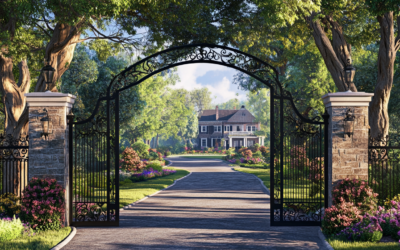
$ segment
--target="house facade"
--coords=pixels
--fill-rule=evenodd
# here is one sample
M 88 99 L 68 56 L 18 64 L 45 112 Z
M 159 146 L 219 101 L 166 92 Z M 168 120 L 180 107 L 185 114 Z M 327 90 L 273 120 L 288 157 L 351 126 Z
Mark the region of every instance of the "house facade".
M 240 109 L 226 110 L 219 110 L 217 105 L 215 110 L 203 110 L 202 114 L 199 118 L 199 126 L 197 142 L 198 147 L 201 148 L 213 147 L 213 148 L 222 146 L 227 149 L 231 147 L 239 148 L 243 146 L 248 147 L 258 143 L 264 146 L 264 136 L 256 136 L 254 132 L 260 130 L 260 122 L 255 122 L 255 118 L 243 105 Z M 221 145 L 222 139 L 224 139 L 223 145 Z

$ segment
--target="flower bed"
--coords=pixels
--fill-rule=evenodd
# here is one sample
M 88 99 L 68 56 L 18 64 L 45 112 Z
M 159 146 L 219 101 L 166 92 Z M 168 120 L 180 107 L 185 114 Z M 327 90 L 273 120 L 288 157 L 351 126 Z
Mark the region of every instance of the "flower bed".
M 322 223 L 322 227 L 323 233 L 329 237 L 330 241 L 359 242 L 379 242 L 383 236 L 391 237 L 393 241 L 400 241 L 400 197 L 395 197 L 395 199 L 386 201 L 385 206 L 377 206 L 377 194 L 373 192 L 367 181 L 345 179 L 338 184 L 333 191 L 333 206 L 326 209 Z
M 120 182 L 122 185 L 128 183 L 143 181 L 154 178 L 158 177 L 167 176 L 176 173 L 176 170 L 166 169 L 161 169 L 156 170 L 152 168 L 148 168 L 140 172 L 125 172 L 121 170 L 120 171 Z

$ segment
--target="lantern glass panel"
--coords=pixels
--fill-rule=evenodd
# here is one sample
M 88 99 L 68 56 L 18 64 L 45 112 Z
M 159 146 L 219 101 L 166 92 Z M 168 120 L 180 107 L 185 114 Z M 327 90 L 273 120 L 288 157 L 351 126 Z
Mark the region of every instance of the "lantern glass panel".
M 352 133 L 353 135 L 353 130 L 354 124 L 353 120 L 348 120 L 344 121 L 344 130 L 345 134 L 351 135 Z

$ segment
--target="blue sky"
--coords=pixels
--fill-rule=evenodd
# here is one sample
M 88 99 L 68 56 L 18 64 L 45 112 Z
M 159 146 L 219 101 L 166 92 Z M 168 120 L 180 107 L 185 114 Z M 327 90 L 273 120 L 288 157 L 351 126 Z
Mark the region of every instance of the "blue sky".
M 197 88 L 207 87 L 212 93 L 212 97 L 217 97 L 213 100 L 213 104 L 217 104 L 225 102 L 233 98 L 236 98 L 236 93 L 240 94 L 237 98 L 240 100 L 246 100 L 246 92 L 238 89 L 238 85 L 232 84 L 233 78 L 237 71 L 233 69 L 223 66 L 212 64 L 188 64 L 190 65 L 178 66 L 178 74 L 180 78 L 180 82 L 177 82 L 174 88 L 183 88 L 188 90 L 192 90 Z

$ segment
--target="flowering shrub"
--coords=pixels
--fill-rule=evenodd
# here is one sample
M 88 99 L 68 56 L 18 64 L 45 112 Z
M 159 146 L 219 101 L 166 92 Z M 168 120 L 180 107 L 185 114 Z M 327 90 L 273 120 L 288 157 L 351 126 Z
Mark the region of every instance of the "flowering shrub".
M 241 153 L 244 157 L 246 159 L 250 159 L 252 156 L 253 155 L 251 150 L 245 149 L 247 150 L 242 151 Z
M 139 156 L 136 152 L 136 151 L 129 147 L 127 147 L 122 153 L 122 158 L 120 161 L 121 165 L 120 168 L 125 171 L 137 171 L 143 168 L 144 166 L 143 162 L 141 161 Z
M 242 147 L 238 150 L 238 154 L 239 152 L 240 154 L 245 151 L 249 149 L 246 147 Z
M 331 207 L 326 209 L 323 218 L 322 223 L 323 233 L 330 235 L 335 235 L 346 228 L 350 226 L 354 223 L 361 221 L 363 217 L 358 207 L 354 206 L 354 203 L 350 202 L 342 202 L 342 203 L 334 205 Z
M 309 160 L 307 156 L 305 148 L 300 146 L 293 146 L 295 147 L 291 148 L 290 153 L 291 158 L 290 159 L 290 165 L 292 169 L 294 168 L 300 170 L 304 170 L 305 167 L 309 165 Z
M 151 168 L 148 169 L 144 170 L 140 173 L 136 173 L 132 174 L 131 179 L 134 181 L 141 181 L 157 177 L 166 176 L 177 172 L 175 170 L 167 169 L 163 169 L 160 171 L 155 170 Z
M 148 156 L 148 149 L 150 148 L 149 145 L 145 144 L 142 140 L 139 140 L 132 145 L 132 149 L 140 156 L 138 157 L 145 158 L 147 154 Z
M 264 163 L 264 161 L 262 159 L 258 158 L 249 158 L 248 160 L 247 158 L 247 163 L 252 164 L 257 164 Z
M 347 240 L 356 241 L 364 241 L 377 242 L 381 239 L 383 235 L 381 225 L 380 227 L 379 218 L 366 214 L 363 219 L 363 220 L 355 224 L 344 229 L 337 234 L 340 238 Z
M 20 213 L 21 206 L 19 204 L 18 206 L 19 199 L 17 196 L 12 193 L 6 193 L 1 195 L 0 196 L 0 215 L 3 214 L 9 217 L 11 217 Z
M 380 223 L 381 228 L 382 227 L 384 237 L 385 236 L 390 236 L 400 242 L 400 202 L 398 202 L 393 200 L 391 201 L 390 202 L 390 208 L 386 208 L 379 206 L 377 210 L 372 215 L 377 218 Z
M 268 147 L 262 146 L 261 147 L 260 145 L 259 150 L 264 156 L 269 153 Z
M 55 179 L 50 179 L 48 178 L 44 179 L 32 178 L 26 187 L 23 192 L 21 207 L 21 214 L 20 212 L 21 219 L 31 224 L 33 229 L 38 230 L 56 230 L 60 228 L 64 219 L 65 205 L 65 190 L 59 185 Z
M 3 242 L 12 240 L 24 234 L 24 235 L 31 236 L 33 235 L 32 230 L 29 225 L 28 223 L 22 223 L 20 219 L 16 219 L 15 215 L 11 218 L 7 217 L 0 220 L 0 242 Z
M 321 192 L 321 187 L 324 187 L 323 182 L 324 184 L 324 158 L 322 157 L 318 157 L 316 158 L 310 162 L 309 169 L 309 178 L 312 184 L 311 184 L 310 188 L 309 197 L 313 197 L 317 195 Z
M 332 193 L 333 201 L 336 205 L 342 202 L 353 202 L 360 210 L 363 214 L 367 212 L 371 212 L 376 210 L 378 201 L 377 198 L 378 194 L 373 192 L 372 188 L 368 186 L 368 182 L 355 179 L 351 180 L 347 178 L 339 182 L 339 183 L 333 191 Z
M 395 207 L 398 203 L 399 201 L 400 203 L 400 194 L 396 196 L 391 199 L 387 198 L 384 205 L 385 205 L 386 208 L 394 208 L 392 207 L 397 208 Z

